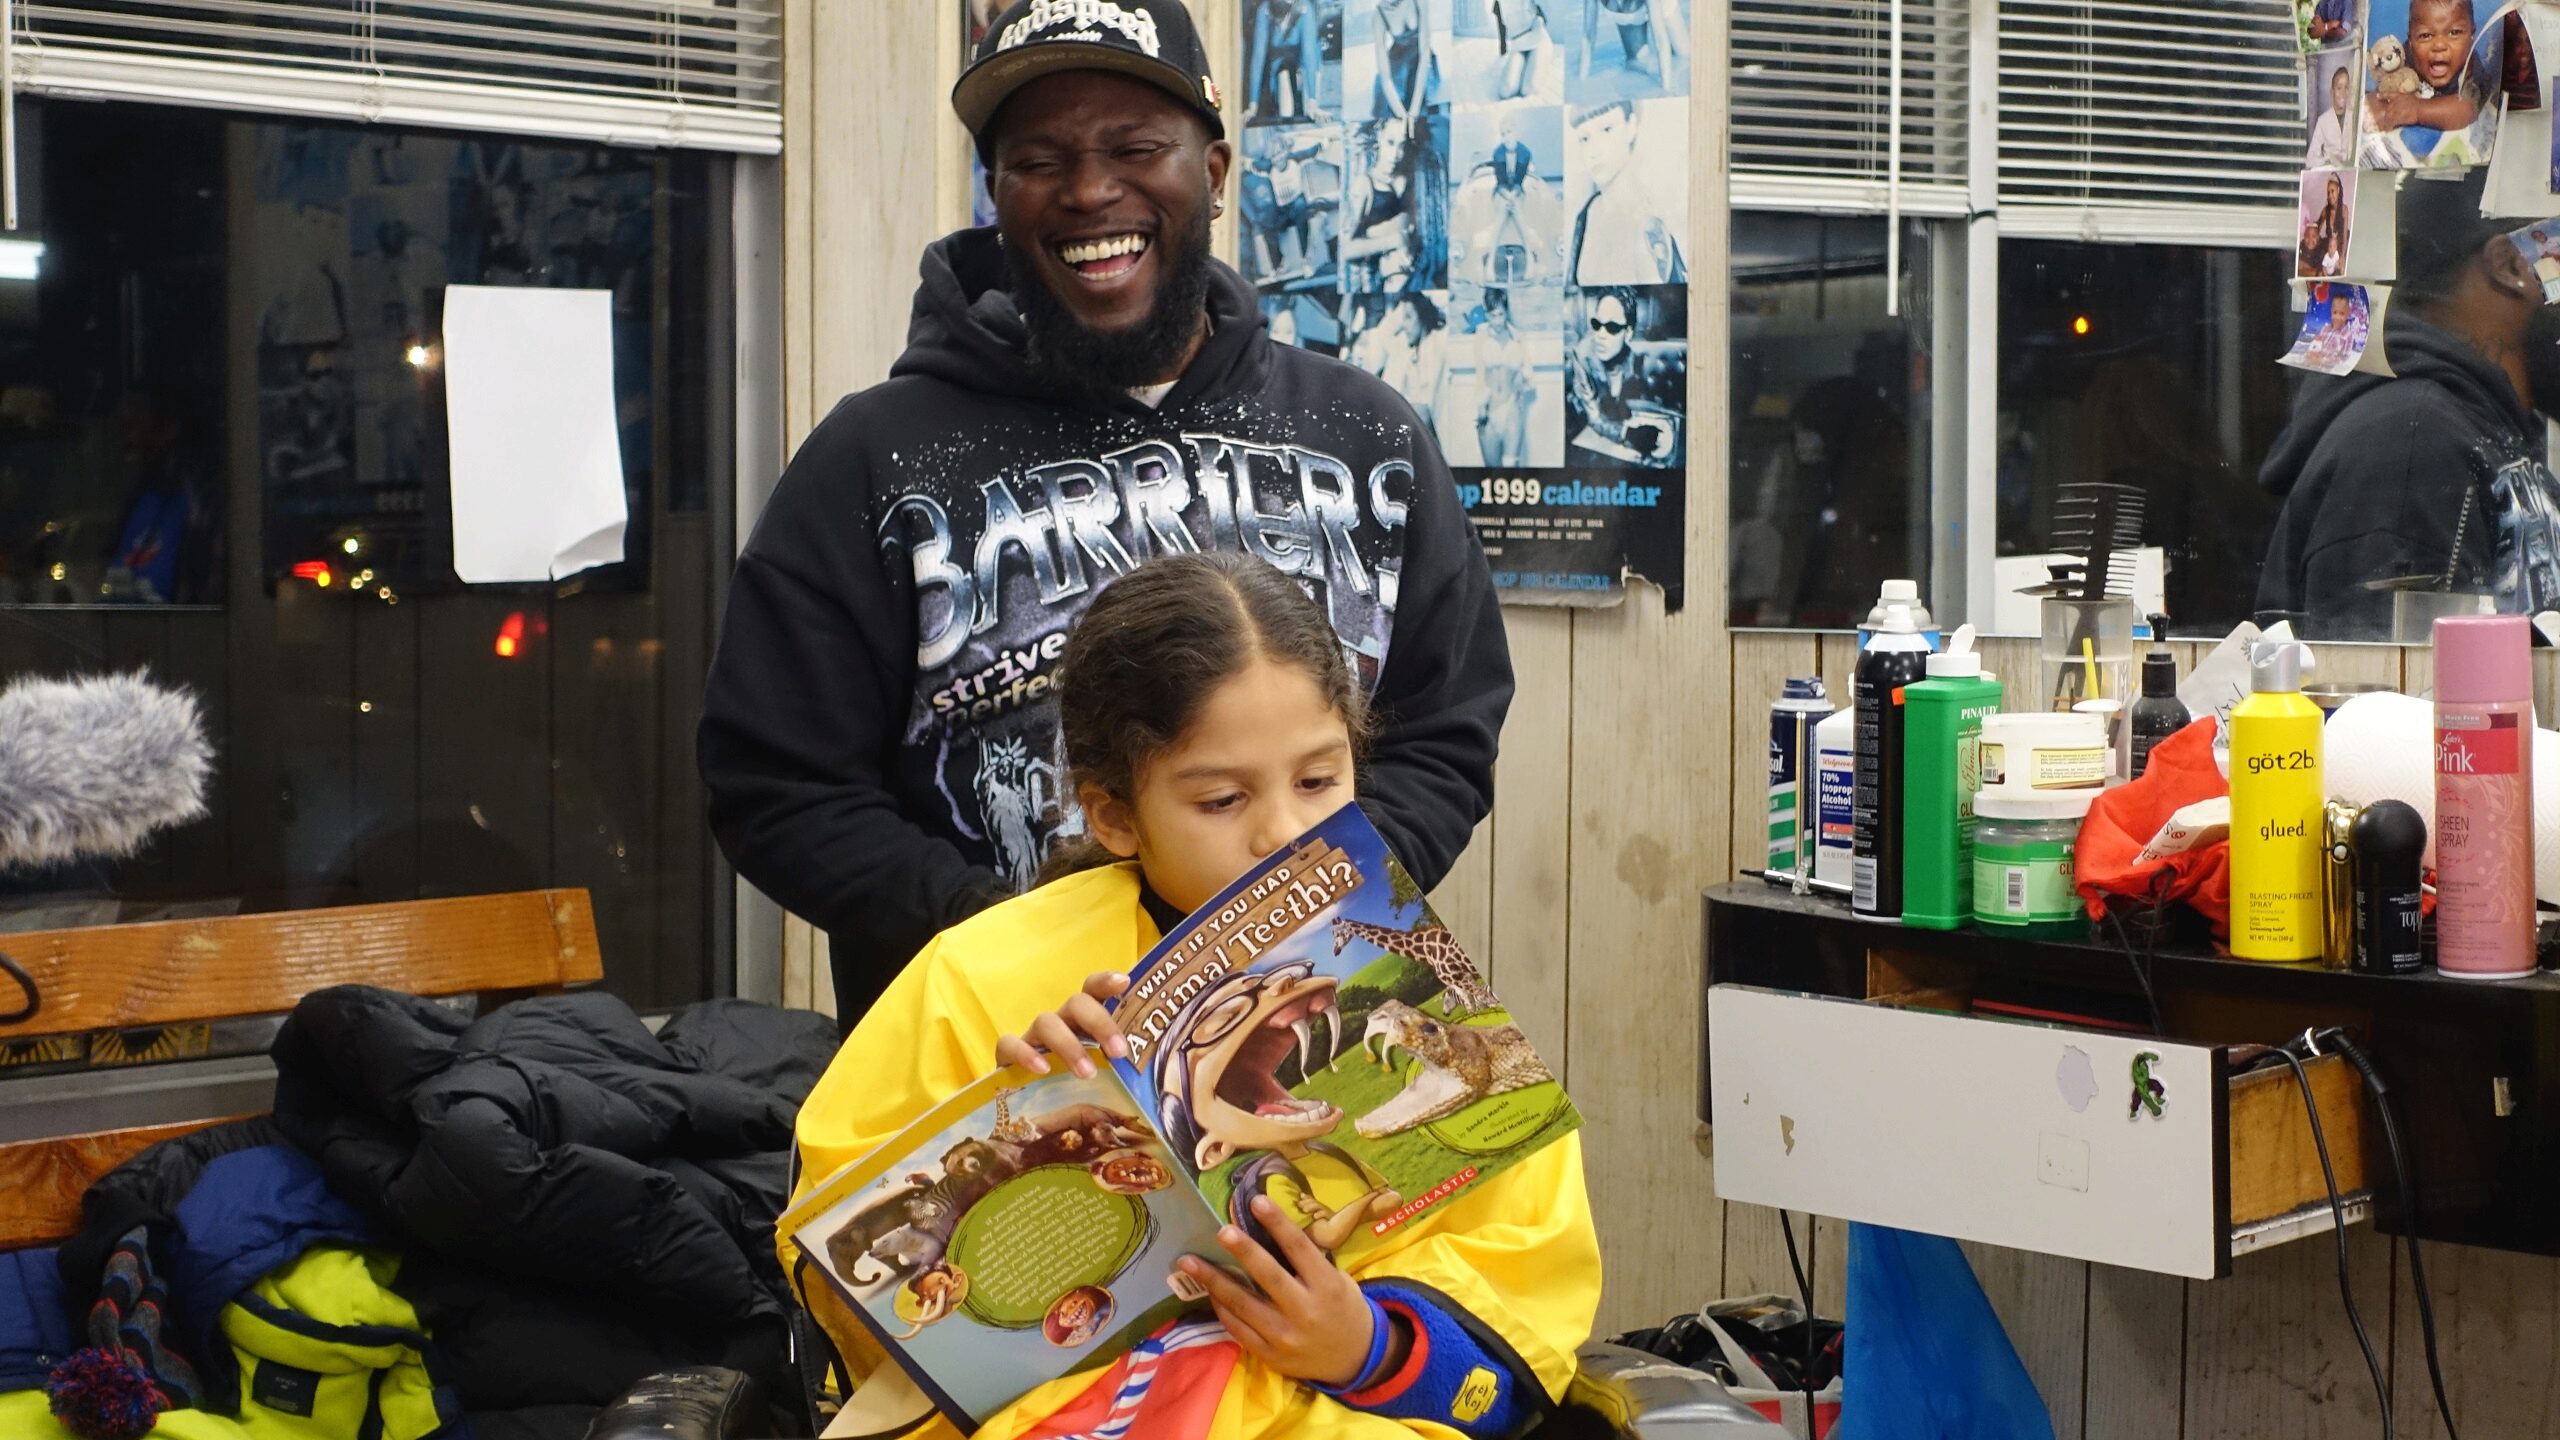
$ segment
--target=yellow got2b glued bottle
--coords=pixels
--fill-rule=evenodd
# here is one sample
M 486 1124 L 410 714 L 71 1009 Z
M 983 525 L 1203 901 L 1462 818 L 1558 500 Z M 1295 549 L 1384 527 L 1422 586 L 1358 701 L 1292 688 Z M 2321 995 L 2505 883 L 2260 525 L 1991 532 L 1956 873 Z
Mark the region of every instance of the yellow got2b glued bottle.
M 2308 647 L 2288 641 L 2259 644 L 2251 654 L 2252 693 L 2233 709 L 2230 722 L 2231 862 L 2231 950 L 2240 959 L 2299 961 L 2321 958 L 2323 932 L 2322 813 L 2324 798 L 2322 711 L 2301 692 L 2301 674 L 2311 663 Z

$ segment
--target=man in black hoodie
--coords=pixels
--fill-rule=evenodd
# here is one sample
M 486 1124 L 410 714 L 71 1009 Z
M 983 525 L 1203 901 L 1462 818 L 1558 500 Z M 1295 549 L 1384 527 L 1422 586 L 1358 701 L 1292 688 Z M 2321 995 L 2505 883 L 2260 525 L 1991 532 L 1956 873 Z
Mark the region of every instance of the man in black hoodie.
M 2291 422 L 2261 467 L 2260 484 L 2285 500 L 2260 577 L 2257 606 L 2261 622 L 2290 617 L 2301 634 L 2332 639 L 2390 639 L 2394 592 L 2368 582 L 2401 580 L 2423 588 L 2492 594 L 2501 612 L 2530 613 L 2560 605 L 2560 528 L 2553 521 L 2560 488 L 2547 465 L 2542 408 L 2560 405 L 2560 312 L 2546 306 L 2539 278 L 2505 233 L 2527 222 L 2484 219 L 2479 213 L 2483 171 L 2459 182 L 2416 180 L 2403 187 L 2397 212 L 2399 280 L 2378 337 L 2395 375 L 2307 376 Z
M 1158 552 L 1242 550 L 1297 576 L 1324 604 L 1372 699 L 1377 738 L 1360 780 L 1361 803 L 1422 885 L 1437 883 L 1490 806 L 1493 756 L 1513 685 L 1496 593 L 1442 457 L 1408 403 L 1356 368 L 1271 341 L 1251 288 L 1207 249 L 1230 159 L 1201 43 L 1180 0 L 1019 0 L 994 23 L 952 97 L 987 161 L 998 226 L 950 235 L 925 252 L 907 349 L 885 382 L 843 400 L 801 446 L 740 558 L 709 680 L 697 747 L 716 836 L 741 875 L 830 934 L 840 1016 L 848 1025 L 933 933 L 1031 884 L 1052 842 L 1081 828 L 1059 760 L 1051 680 L 1068 630 L 1102 584 Z

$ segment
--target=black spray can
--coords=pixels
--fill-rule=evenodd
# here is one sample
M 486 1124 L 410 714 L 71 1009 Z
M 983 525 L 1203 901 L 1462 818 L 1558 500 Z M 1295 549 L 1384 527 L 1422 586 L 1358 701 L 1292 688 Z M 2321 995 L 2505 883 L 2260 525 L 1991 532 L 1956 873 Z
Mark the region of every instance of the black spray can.
M 1898 921 L 1902 910 L 1903 874 L 1904 686 L 1923 681 L 1929 646 L 1907 604 L 1889 603 L 1883 621 L 1857 665 L 1854 826 L 1852 861 L 1852 907 L 1860 916 Z
M 2421 867 L 2427 839 L 2427 823 L 2413 807 L 2387 798 L 2364 807 L 2348 831 L 2353 869 L 2353 968 L 2362 973 L 2402 975 L 2416 974 L 2423 968 Z

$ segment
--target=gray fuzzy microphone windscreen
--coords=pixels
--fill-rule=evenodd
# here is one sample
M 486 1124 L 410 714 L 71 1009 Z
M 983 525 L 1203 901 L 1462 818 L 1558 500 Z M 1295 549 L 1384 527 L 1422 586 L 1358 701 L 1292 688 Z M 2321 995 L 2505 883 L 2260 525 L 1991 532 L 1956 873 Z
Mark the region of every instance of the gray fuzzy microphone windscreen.
M 153 833 L 205 814 L 204 792 L 212 758 L 195 699 L 185 692 L 154 683 L 140 673 L 71 679 L 21 678 L 0 691 L 0 871 L 131 856 Z

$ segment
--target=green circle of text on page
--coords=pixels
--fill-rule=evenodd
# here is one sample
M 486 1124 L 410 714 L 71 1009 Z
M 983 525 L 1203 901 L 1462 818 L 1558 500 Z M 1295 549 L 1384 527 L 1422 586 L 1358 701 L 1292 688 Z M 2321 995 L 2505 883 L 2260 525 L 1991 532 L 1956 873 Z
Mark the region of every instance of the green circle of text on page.
M 1037 1327 L 1054 1301 L 1065 1292 L 1086 1285 L 1110 1285 L 1142 1251 L 1151 1227 L 1145 1201 L 1101 1189 L 1082 1165 L 1058 1165 L 1038 1168 L 1004 1182 L 968 1209 L 951 1238 L 944 1260 L 968 1276 L 969 1288 L 961 1309 L 980 1324 L 1006 1329 Z
M 1568 1101 L 1560 1083 L 1543 1082 L 1476 1101 L 1453 1114 L 1422 1127 L 1431 1139 L 1444 1147 L 1467 1154 L 1492 1155 L 1508 1152 L 1544 1129 L 1563 1109 Z

